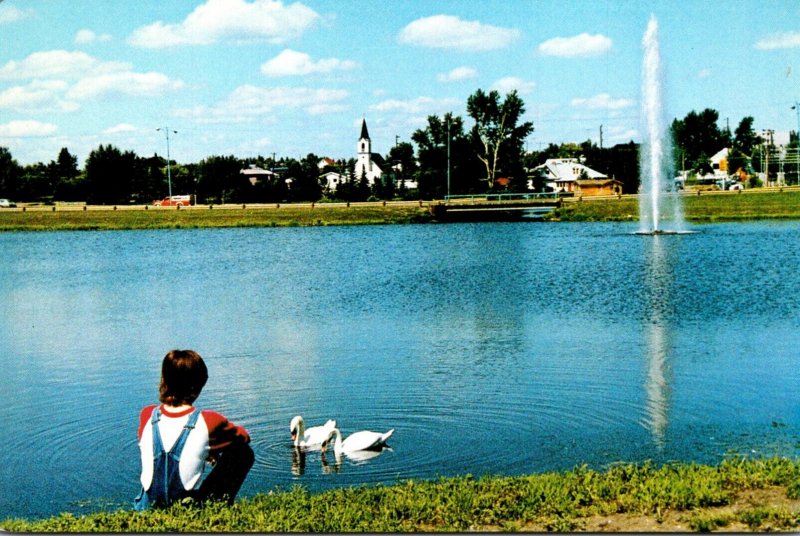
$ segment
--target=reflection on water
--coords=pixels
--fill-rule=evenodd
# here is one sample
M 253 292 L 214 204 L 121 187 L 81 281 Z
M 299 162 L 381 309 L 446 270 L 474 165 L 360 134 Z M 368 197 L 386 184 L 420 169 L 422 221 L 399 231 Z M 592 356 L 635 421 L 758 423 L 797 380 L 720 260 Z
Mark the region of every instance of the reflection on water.
M 646 423 L 658 448 L 663 449 L 665 445 L 667 428 L 669 420 L 669 394 L 670 388 L 668 376 L 670 357 L 669 336 L 673 314 L 673 281 L 676 276 L 674 264 L 671 259 L 669 244 L 664 242 L 680 239 L 678 235 L 666 236 L 655 235 L 647 238 L 648 243 L 645 248 L 647 257 L 645 283 L 647 288 L 645 294 L 648 298 L 646 303 L 647 311 L 645 331 L 645 345 L 648 367 L 646 387 L 647 407 Z
M 312 491 L 417 478 L 484 473 L 508 475 L 567 469 L 583 463 L 600 468 L 617 461 L 670 460 L 717 462 L 732 451 L 800 455 L 800 413 L 794 392 L 800 383 L 800 255 L 800 223 L 714 225 L 695 235 L 638 237 L 633 224 L 545 224 L 517 223 L 311 228 L 0 234 L 0 407 L 4 408 L 0 439 L 0 516 L 43 516 L 65 511 L 82 513 L 102 503 L 127 508 L 139 485 L 135 419 L 141 407 L 156 400 L 160 360 L 170 347 L 198 349 L 209 367 L 209 380 L 197 404 L 221 412 L 250 431 L 256 462 L 242 489 L 242 496 L 300 484 Z M 333 417 L 344 430 L 397 428 L 391 446 L 366 461 L 332 453 L 293 451 L 286 424 L 297 413 L 318 424 Z M 163 244 L 186 244 L 180 264 L 163 254 Z M 191 289 L 177 296 L 168 289 Z

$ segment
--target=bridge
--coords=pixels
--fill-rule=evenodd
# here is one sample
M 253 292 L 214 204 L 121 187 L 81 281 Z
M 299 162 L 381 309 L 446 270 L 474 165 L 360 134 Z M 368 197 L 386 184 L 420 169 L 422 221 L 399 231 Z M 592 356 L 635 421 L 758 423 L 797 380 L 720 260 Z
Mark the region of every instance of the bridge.
M 459 195 L 445 196 L 444 203 L 430 204 L 430 212 L 437 221 L 500 221 L 541 220 L 556 209 L 561 206 L 564 195 L 557 193 L 526 193 L 516 194 L 507 193 L 503 194 Z

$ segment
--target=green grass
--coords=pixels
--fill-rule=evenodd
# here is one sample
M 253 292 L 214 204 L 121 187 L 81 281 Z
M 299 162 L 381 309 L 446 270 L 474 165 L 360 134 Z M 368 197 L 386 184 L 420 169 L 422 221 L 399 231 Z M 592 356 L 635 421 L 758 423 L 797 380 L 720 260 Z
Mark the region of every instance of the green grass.
M 798 513 L 767 505 L 749 508 L 734 514 L 705 514 L 702 509 L 732 504 L 738 492 L 769 487 L 796 488 L 800 479 L 800 461 L 773 458 L 761 460 L 731 460 L 715 466 L 693 464 L 641 465 L 619 464 L 602 473 L 581 466 L 571 471 L 514 477 L 461 477 L 424 481 L 407 481 L 389 486 L 366 486 L 338 489 L 313 495 L 301 487 L 261 494 L 239 501 L 230 507 L 217 503 L 204 506 L 176 505 L 168 509 L 145 512 L 120 511 L 75 517 L 69 513 L 40 521 L 6 520 L 0 526 L 8 531 L 57 532 L 407 532 L 411 531 L 530 530 L 573 531 L 580 529 L 586 517 L 624 513 L 652 516 L 657 519 L 668 511 L 690 512 L 690 527 L 697 531 L 710 531 L 738 520 L 753 530 L 766 526 L 772 529 L 795 529 L 800 521 Z
M 75 207 L 32 207 L 24 212 L 20 209 L 0 209 L 0 232 L 26 231 L 156 229 L 231 227 L 273 227 L 423 223 L 433 221 L 427 202 L 405 203 L 354 203 L 349 206 L 345 204 L 290 204 L 250 206 L 230 205 L 224 208 L 201 206 L 188 209 L 145 209 L 141 206 L 98 209 L 94 206 L 85 211 Z M 800 219 L 800 189 L 772 190 L 757 189 L 738 193 L 706 193 L 681 196 L 685 218 L 691 222 L 740 221 L 763 219 Z M 619 198 L 587 199 L 567 201 L 555 211 L 552 219 L 564 221 L 636 221 L 639 216 L 637 196 L 623 196 Z
M 191 209 L 153 209 L 145 210 L 141 207 L 97 210 L 30 209 L 24 212 L 20 210 L 0 210 L 0 231 L 108 230 L 237 227 L 259 227 L 409 223 L 430 221 L 430 216 L 427 207 L 421 207 L 417 204 L 388 204 L 384 207 L 380 204 L 368 204 L 338 205 L 318 204 L 314 206 L 285 204 L 266 207 L 231 207 L 221 208 L 195 207 Z
M 800 219 L 800 190 L 753 190 L 740 193 L 703 193 L 699 195 L 682 195 L 681 200 L 686 220 L 695 222 L 740 221 L 763 219 Z M 593 200 L 588 199 L 567 202 L 558 210 L 558 218 L 564 221 L 636 221 L 639 217 L 639 206 L 636 196 L 624 196 L 620 198 L 608 198 Z

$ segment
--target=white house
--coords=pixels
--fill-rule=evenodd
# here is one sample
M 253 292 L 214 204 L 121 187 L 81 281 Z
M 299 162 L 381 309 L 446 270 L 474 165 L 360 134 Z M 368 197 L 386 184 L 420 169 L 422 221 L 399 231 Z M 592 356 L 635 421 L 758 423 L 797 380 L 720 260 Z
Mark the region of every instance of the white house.
M 371 143 L 365 119 L 362 119 L 361 134 L 357 146 L 357 160 L 355 165 L 354 174 L 355 179 L 359 180 L 365 175 L 370 186 L 383 175 L 382 165 L 384 165 L 384 161 L 381 155 L 376 153 L 371 153 Z
M 276 174 L 272 171 L 263 169 L 254 164 L 250 164 L 248 168 L 240 170 L 240 174 L 245 175 L 249 180 L 252 185 L 254 185 L 258 182 L 262 180 L 267 180 L 273 177 Z
M 348 179 L 348 177 L 337 172 L 333 171 L 329 171 L 319 176 L 320 184 L 324 183 L 326 188 L 334 192 L 339 185 L 340 184 L 346 182 Z
M 533 175 L 541 174 L 544 177 L 545 185 L 558 192 L 574 192 L 579 189 L 577 181 L 581 179 L 604 180 L 609 178 L 607 175 L 586 166 L 577 159 L 567 159 L 549 159 L 543 164 L 533 169 Z M 533 189 L 533 180 L 529 178 L 528 185 L 528 189 Z

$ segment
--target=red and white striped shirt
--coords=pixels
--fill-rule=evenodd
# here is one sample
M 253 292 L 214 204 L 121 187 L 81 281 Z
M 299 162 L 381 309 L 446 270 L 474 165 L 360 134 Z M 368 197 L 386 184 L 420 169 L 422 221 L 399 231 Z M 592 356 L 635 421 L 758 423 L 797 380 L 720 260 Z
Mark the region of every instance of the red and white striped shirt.
M 202 474 L 206 461 L 215 454 L 235 442 L 249 443 L 250 437 L 246 429 L 231 422 L 225 416 L 213 411 L 203 409 L 195 427 L 188 436 L 180 459 L 179 470 L 182 483 L 185 489 L 189 490 L 194 488 Z M 150 405 L 141 410 L 138 435 L 142 466 L 141 483 L 145 490 L 149 489 L 153 479 L 153 453 L 152 414 L 157 405 Z M 177 412 L 171 412 L 160 406 L 161 416 L 158 426 L 164 449 L 168 452 L 177 440 L 194 409 L 193 407 Z

